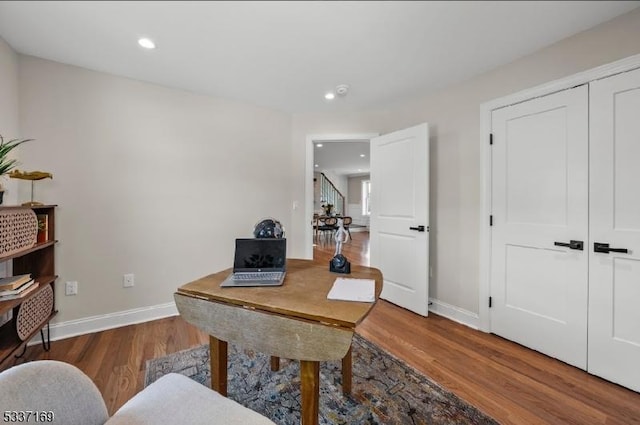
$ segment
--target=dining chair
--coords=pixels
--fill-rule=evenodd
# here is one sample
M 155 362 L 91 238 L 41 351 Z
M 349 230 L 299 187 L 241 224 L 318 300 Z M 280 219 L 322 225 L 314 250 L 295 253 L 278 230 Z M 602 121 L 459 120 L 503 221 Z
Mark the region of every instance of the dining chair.
M 348 216 L 344 216 L 346 217 L 343 217 L 343 226 L 345 230 L 346 230 L 348 234 L 349 240 L 352 240 L 352 237 L 350 232 L 349 227 L 352 223 L 352 217 Z
M 331 235 L 337 228 L 337 217 L 319 217 L 319 224 L 318 229 L 322 236 L 323 240 L 327 240 L 326 239 L 327 234 Z

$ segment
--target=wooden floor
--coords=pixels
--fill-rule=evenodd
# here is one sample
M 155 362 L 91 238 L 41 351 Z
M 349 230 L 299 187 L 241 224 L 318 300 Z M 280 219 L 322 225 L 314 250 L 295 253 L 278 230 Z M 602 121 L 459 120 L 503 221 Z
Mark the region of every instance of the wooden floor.
M 625 389 L 499 337 L 474 330 L 433 314 L 424 318 L 381 300 L 356 331 L 504 424 L 640 424 L 640 394 Z M 111 414 L 143 387 L 144 369 L 147 360 L 209 342 L 208 338 L 178 317 L 164 319 L 54 342 L 49 353 L 43 352 L 40 346 L 29 347 L 26 359 L 56 359 L 75 364 L 92 378 L 101 391 Z M 368 263 L 368 233 L 353 233 L 353 241 L 345 245 L 344 253 L 354 265 Z M 328 242 L 314 247 L 315 260 L 327 264 L 334 253 L 334 247 Z

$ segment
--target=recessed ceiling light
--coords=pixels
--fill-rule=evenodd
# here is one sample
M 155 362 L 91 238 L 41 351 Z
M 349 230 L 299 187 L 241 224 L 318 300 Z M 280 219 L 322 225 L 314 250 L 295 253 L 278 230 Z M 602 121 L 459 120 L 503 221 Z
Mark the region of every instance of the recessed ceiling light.
M 360 154 L 360 157 L 363 158 L 365 157 L 365 154 Z
M 325 99 L 329 100 L 333 100 L 335 98 L 335 94 L 333 92 L 330 92 L 326 93 L 324 97 L 325 97 Z
M 320 148 L 321 147 L 324 145 L 322 143 L 318 143 L 317 145 L 316 143 L 316 147 Z
M 147 38 L 141 38 L 138 40 L 138 44 L 142 47 L 148 49 L 154 49 L 156 46 L 154 42 L 151 39 Z

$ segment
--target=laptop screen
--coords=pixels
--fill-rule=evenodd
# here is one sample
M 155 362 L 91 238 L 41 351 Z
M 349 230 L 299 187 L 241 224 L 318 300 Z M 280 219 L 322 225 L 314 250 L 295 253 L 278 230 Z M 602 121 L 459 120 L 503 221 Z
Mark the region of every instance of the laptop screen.
M 285 271 L 286 261 L 286 239 L 273 239 L 264 238 L 260 239 L 236 239 L 236 245 L 234 263 L 234 272 L 278 271 Z

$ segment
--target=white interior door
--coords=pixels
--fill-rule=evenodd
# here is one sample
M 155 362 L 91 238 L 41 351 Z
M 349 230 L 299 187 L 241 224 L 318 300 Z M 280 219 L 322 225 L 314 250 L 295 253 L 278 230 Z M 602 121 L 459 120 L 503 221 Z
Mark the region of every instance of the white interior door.
M 587 339 L 588 252 L 577 248 L 581 241 L 586 250 L 588 231 L 588 86 L 581 86 L 497 110 L 492 113 L 492 199 L 491 304 L 490 315 L 492 332 L 581 368 L 585 369 L 587 364 Z M 569 243 L 576 240 L 572 247 L 556 245 Z
M 589 248 L 590 255 L 589 326 L 589 353 L 588 368 L 589 372 L 623 385 L 636 391 L 640 391 L 640 69 L 590 83 L 590 110 L 590 228 L 591 242 Z M 628 250 L 624 252 L 594 252 L 594 243 L 608 244 L 610 248 Z
M 372 139 L 370 152 L 371 184 L 370 255 L 372 266 L 381 269 L 384 279 L 382 298 L 424 316 L 428 316 L 429 222 L 429 135 L 427 123 L 418 126 L 402 130 Z

